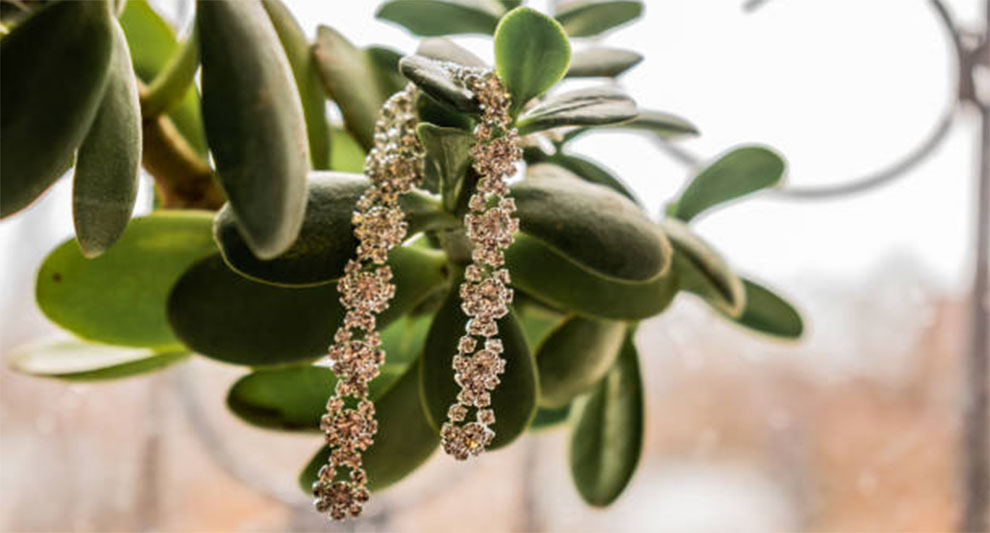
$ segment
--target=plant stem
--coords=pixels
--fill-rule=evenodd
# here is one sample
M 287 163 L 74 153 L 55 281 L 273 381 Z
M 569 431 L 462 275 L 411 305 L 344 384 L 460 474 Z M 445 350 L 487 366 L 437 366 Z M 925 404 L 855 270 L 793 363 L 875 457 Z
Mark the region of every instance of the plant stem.
M 195 74 L 199 67 L 198 34 L 195 28 L 190 36 L 172 56 L 169 61 L 140 95 L 142 115 L 145 119 L 153 119 L 169 111 L 183 98 L 194 80 Z
M 213 178 L 213 174 L 208 164 L 194 152 L 166 115 L 144 121 L 143 134 L 143 167 L 154 177 L 163 208 L 216 210 L 224 203 L 225 197 Z

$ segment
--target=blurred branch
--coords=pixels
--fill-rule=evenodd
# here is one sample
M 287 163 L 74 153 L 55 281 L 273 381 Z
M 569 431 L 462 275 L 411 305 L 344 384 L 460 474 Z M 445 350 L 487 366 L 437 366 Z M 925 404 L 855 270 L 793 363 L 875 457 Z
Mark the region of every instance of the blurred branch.
M 770 1 L 768 0 L 747 0 L 743 5 L 743 10 L 747 12 L 753 12 L 755 11 Z
M 929 0 L 938 20 L 948 33 L 957 65 L 956 86 L 953 92 L 953 99 L 939 118 L 931 132 L 915 147 L 880 170 L 839 182 L 834 185 L 797 187 L 793 186 L 767 191 L 781 197 L 799 200 L 821 200 L 842 197 L 865 192 L 887 184 L 907 175 L 910 171 L 926 160 L 945 140 L 956 118 L 960 102 L 970 100 L 973 94 L 972 68 L 974 52 L 965 46 L 962 34 L 942 0 Z M 705 159 L 663 139 L 656 139 L 657 146 L 677 161 L 689 167 L 699 167 Z M 753 11 L 770 0 L 748 0 L 744 5 L 744 10 Z
M 955 120 L 957 107 L 953 105 L 943 112 L 935 127 L 920 144 L 883 169 L 834 185 L 811 187 L 797 187 L 789 186 L 771 191 L 779 196 L 796 199 L 811 199 L 815 200 L 839 197 L 862 193 L 886 184 L 906 175 L 913 169 L 926 160 L 942 143 L 947 136 Z
M 963 421 L 962 457 L 964 498 L 962 515 L 959 526 L 960 531 L 990 531 L 990 459 L 988 439 L 988 424 L 990 420 L 990 359 L 990 274 L 990 102 L 986 101 L 989 96 L 985 86 L 982 94 L 977 92 L 974 80 L 977 69 L 982 67 L 985 79 L 990 67 L 990 0 L 984 6 L 984 29 L 967 61 L 962 64 L 969 68 L 971 93 L 967 96 L 980 112 L 979 163 L 976 192 L 975 246 L 976 258 L 971 298 L 969 351 L 966 360 L 966 404 Z
M 988 330 L 990 326 L 990 264 L 990 168 L 990 110 L 986 105 L 981 108 L 980 162 L 977 189 L 976 218 L 976 262 L 971 300 L 969 353 L 965 364 L 967 384 L 965 413 L 963 419 L 963 438 L 962 447 L 964 486 L 964 508 L 959 531 L 987 531 L 990 527 L 987 508 L 990 503 L 990 465 L 988 461 L 988 417 L 988 398 L 990 394 L 988 378 L 990 374 Z

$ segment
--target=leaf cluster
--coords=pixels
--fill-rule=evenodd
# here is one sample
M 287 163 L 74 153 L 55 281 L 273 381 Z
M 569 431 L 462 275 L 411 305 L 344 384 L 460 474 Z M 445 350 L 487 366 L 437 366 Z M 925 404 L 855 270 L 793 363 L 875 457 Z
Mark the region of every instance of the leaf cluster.
M 485 67 L 485 62 L 443 36 L 470 34 L 492 35 L 494 68 L 511 93 L 513 123 L 525 140 L 525 173 L 511 186 L 522 228 L 506 255 L 516 293 L 512 312 L 500 322 L 508 368 L 492 400 L 498 417 L 494 447 L 506 446 L 527 430 L 569 424 L 571 473 L 580 495 L 591 505 L 608 505 L 622 492 L 635 470 L 643 443 L 644 394 L 634 334 L 638 322 L 663 312 L 678 294 L 692 294 L 741 327 L 782 339 L 797 339 L 803 330 L 800 314 L 772 290 L 733 271 L 721 255 L 690 228 L 695 217 L 781 181 L 785 162 L 769 147 L 747 146 L 733 148 L 692 175 L 661 221 L 653 219 L 622 179 L 591 159 L 571 152 L 568 144 L 577 137 L 623 130 L 669 139 L 698 134 L 692 123 L 667 112 L 639 109 L 633 98 L 609 82 L 643 61 L 639 53 L 584 42 L 639 17 L 643 2 L 577 0 L 561 3 L 552 17 L 509 0 L 389 0 L 376 15 L 424 38 L 416 52 L 406 55 L 385 47 L 358 48 L 335 29 L 323 26 L 312 43 L 279 1 L 215 0 L 198 2 L 194 32 L 185 43 L 143 0 L 125 3 L 57 1 L 4 23 L 12 27 L 2 39 L 2 217 L 13 216 L 72 167 L 75 237 L 53 250 L 38 270 L 37 304 L 50 319 L 79 338 L 25 347 L 13 364 L 26 373 L 70 380 L 110 379 L 150 372 L 195 355 L 245 367 L 245 374 L 228 391 L 229 410 L 249 424 L 276 430 L 314 432 L 335 380 L 331 371 L 318 365 L 344 312 L 334 286 L 356 247 L 350 215 L 368 182 L 359 172 L 383 101 L 409 81 L 420 87 L 418 134 L 427 152 L 424 186 L 400 200 L 409 222 L 408 241 L 389 255 L 398 295 L 379 322 L 388 359 L 372 389 L 380 430 L 364 461 L 374 490 L 398 481 L 425 461 L 438 445 L 438 426 L 457 391 L 450 362 L 466 321 L 456 292 L 465 264 L 462 216 L 476 181 L 470 156 L 479 104 L 437 62 Z M 131 220 L 140 165 L 155 177 L 159 210 Z M 321 448 L 299 477 L 305 490 L 329 451 Z M 327 121 L 327 99 L 340 110 L 341 125 Z M 570 89 L 576 78 L 599 80 L 591 88 Z

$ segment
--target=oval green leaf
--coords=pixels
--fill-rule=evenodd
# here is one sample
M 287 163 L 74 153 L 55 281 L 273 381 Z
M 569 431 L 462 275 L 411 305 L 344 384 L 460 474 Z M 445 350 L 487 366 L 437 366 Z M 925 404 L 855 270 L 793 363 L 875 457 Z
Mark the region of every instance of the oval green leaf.
M 119 20 L 127 39 L 135 73 L 144 83 L 150 83 L 171 60 L 174 54 L 180 50 L 174 31 L 169 24 L 156 13 L 146 0 L 128 0 L 125 4 L 123 12 Z M 169 111 L 168 116 L 184 139 L 195 152 L 202 156 L 206 155 L 207 149 L 197 89 L 194 85 L 190 85 L 181 101 Z
M 495 33 L 495 61 L 497 73 L 512 95 L 512 110 L 513 116 L 531 100 L 543 94 L 560 80 L 568 69 L 570 58 L 570 44 L 562 27 L 554 20 L 531 8 L 518 7 L 507 14 L 501 19 Z
M 446 104 L 442 104 L 427 94 L 421 91 L 417 97 L 417 112 L 421 123 L 429 123 L 437 126 L 457 128 L 467 131 L 473 131 L 475 120 L 472 115 L 456 111 Z
M 553 179 L 526 179 L 513 186 L 512 194 L 516 202 L 522 231 L 545 242 L 572 260 L 604 276 L 627 281 L 643 281 L 655 278 L 667 270 L 670 260 L 670 248 L 664 236 L 636 205 L 624 197 L 603 186 L 588 183 L 572 175 Z
M 637 18 L 642 14 L 643 6 L 642 1 L 612 1 L 590 0 L 575 0 L 562 3 L 557 7 L 555 17 L 571 37 L 592 37 L 627 23 Z
M 548 408 L 542 407 L 538 409 L 533 421 L 530 426 L 530 430 L 546 430 L 555 428 L 567 421 L 571 410 L 571 403 L 561 407 L 555 408 Z
M 94 257 L 103 253 L 120 237 L 130 219 L 136 198 L 142 151 L 142 122 L 137 86 L 125 38 L 118 24 L 113 20 L 115 38 L 108 83 L 96 117 L 78 152 L 73 185 L 73 214 L 76 236 L 82 252 L 87 257 Z
M 298 23 L 284 3 L 279 0 L 263 0 L 263 5 L 281 42 L 292 70 L 298 90 L 305 119 L 311 164 L 313 169 L 330 169 L 330 138 L 329 125 L 326 118 L 326 95 L 319 76 L 315 58 L 311 52 L 310 44 Z
M 644 438 L 644 398 L 637 353 L 630 333 L 625 340 L 620 354 L 612 367 L 588 396 L 577 402 L 570 440 L 570 467 L 572 478 L 582 498 L 590 505 L 601 507 L 611 504 L 623 491 L 632 477 L 641 456 Z
M 331 128 L 331 144 L 333 148 L 331 152 L 331 167 L 334 171 L 362 174 L 366 155 L 364 150 L 352 135 L 343 129 L 335 126 Z
M 504 13 L 504 7 L 494 0 L 393 0 L 382 3 L 375 15 L 378 19 L 395 22 L 417 36 L 438 36 L 460 34 L 481 34 L 490 35 L 494 32 L 500 16 Z
M 643 59 L 643 55 L 630 50 L 599 46 L 595 46 L 580 50 L 573 54 L 569 68 L 565 76 L 570 78 L 585 77 L 617 77 L 640 63 Z
M 417 134 L 428 154 L 428 163 L 435 164 L 440 178 L 440 189 L 442 193 L 443 201 L 448 211 L 452 212 L 456 206 L 456 201 L 459 196 L 464 174 L 471 161 L 471 148 L 475 145 L 474 136 L 471 132 L 456 128 L 441 127 L 428 123 L 421 123 L 417 128 Z
M 540 406 L 553 408 L 565 406 L 599 380 L 611 367 L 621 349 L 626 329 L 625 324 L 617 321 L 611 321 L 574 316 L 570 318 L 553 331 L 539 347 L 536 357 L 540 379 Z
M 374 442 L 363 454 L 363 465 L 368 477 L 368 488 L 373 491 L 384 489 L 405 477 L 428 459 L 439 445 L 439 436 L 427 420 L 419 395 L 419 364 L 411 366 L 405 373 L 375 404 L 379 429 Z M 299 476 L 298 481 L 303 491 L 309 493 L 319 470 L 328 460 L 329 448 L 323 447 L 309 462 Z
M 179 346 L 168 324 L 165 313 L 167 295 L 177 280 L 194 262 L 216 250 L 210 234 L 211 217 L 209 213 L 188 211 L 178 212 L 167 211 L 133 219 L 113 249 L 95 259 L 86 259 L 73 239 L 62 244 L 49 254 L 41 265 L 36 282 L 36 297 L 38 305 L 47 317 L 64 328 L 88 340 L 119 345 L 163 348 Z
M 454 110 L 466 113 L 476 113 L 480 111 L 479 103 L 472 92 L 456 82 L 451 71 L 447 69 L 438 61 L 417 55 L 403 57 L 398 66 L 402 74 L 428 95 L 438 102 L 446 105 Z
M 423 39 L 416 51 L 416 55 L 439 61 L 444 61 L 458 64 L 470 67 L 486 67 L 485 62 L 480 58 L 471 52 L 448 39 L 440 37 Z
M 759 146 L 747 146 L 732 150 L 699 172 L 690 182 L 676 203 L 672 215 L 684 221 L 689 221 L 700 213 L 712 207 L 778 184 L 783 176 L 785 164 L 780 156 L 768 148 Z
M 589 127 L 580 127 L 570 130 L 564 135 L 563 142 L 568 142 L 589 131 L 599 132 L 622 131 L 642 132 L 650 135 L 654 135 L 664 140 L 668 140 L 688 135 L 695 135 L 699 133 L 697 127 L 685 119 L 669 113 L 651 110 L 639 110 L 636 118 L 619 124 L 593 128 Z
M 169 321 L 177 336 L 193 351 L 217 360 L 243 365 L 257 366 L 310 361 L 324 355 L 344 314 L 335 284 L 303 288 L 285 288 L 250 280 L 231 270 L 217 254 L 198 262 L 179 280 L 169 298 L 167 308 Z M 384 327 L 410 310 L 440 288 L 445 279 L 444 262 L 441 254 L 411 247 L 398 247 L 390 253 L 390 264 L 393 271 L 396 294 L 387 311 L 378 317 L 379 327 Z
M 538 379 L 534 362 L 523 332 L 513 312 L 498 321 L 499 335 L 504 346 L 502 357 L 506 360 L 506 370 L 500 377 L 501 382 L 492 393 L 492 408 L 496 414 L 496 421 L 492 429 L 496 432 L 490 448 L 494 449 L 507 445 L 525 431 L 535 414 L 538 398 Z M 458 341 L 464 333 L 467 318 L 461 309 L 461 300 L 457 292 L 462 278 L 457 278 L 452 284 L 444 303 L 438 311 L 428 334 L 422 362 L 421 389 L 427 416 L 434 428 L 438 429 L 446 419 L 448 410 L 459 392 L 459 387 L 455 381 L 452 360 L 457 351 Z
M 244 2 L 236 0 L 199 1 L 196 19 L 202 65 L 201 80 L 203 91 L 202 107 L 207 136 L 216 164 L 218 176 L 245 240 L 257 256 L 264 259 L 275 257 L 286 250 L 296 238 L 302 223 L 306 197 L 306 179 L 309 159 L 305 123 L 298 92 L 286 57 L 269 17 L 259 2 Z
M 89 129 L 101 103 L 113 47 L 113 26 L 108 4 L 102 1 L 54 3 L 40 8 L 0 41 L 0 62 L 3 66 L 3 82 L 0 86 L 0 107 L 3 111 L 0 121 L 0 176 L 0 217 L 7 217 L 27 206 L 59 178 Z
M 527 151 L 527 161 L 538 162 L 545 162 L 561 167 L 576 176 L 586 181 L 607 187 L 621 194 L 638 205 L 642 205 L 625 183 L 599 164 L 587 158 L 574 155 L 570 155 L 559 152 L 551 156 L 546 156 L 542 152 L 532 151 Z M 542 165 L 537 165 L 536 172 L 528 170 L 528 175 L 546 177 L 552 174 L 549 167 Z
M 249 424 L 272 429 L 294 431 L 298 430 L 319 431 L 320 418 L 326 410 L 327 399 L 334 391 L 336 377 L 332 370 L 325 366 L 307 365 L 292 365 L 279 367 L 258 369 L 240 378 L 228 391 L 227 404 L 233 413 Z M 392 324 L 381 332 L 383 348 L 386 352 L 386 362 L 380 369 L 380 375 L 369 383 L 369 393 L 372 400 L 377 402 L 421 355 L 431 317 L 426 314 L 415 318 L 408 316 Z
M 238 231 L 232 214 L 226 206 L 218 213 L 214 228 L 214 234 L 226 262 L 239 273 L 253 279 L 279 285 L 302 286 L 326 283 L 341 277 L 346 263 L 354 257 L 357 242 L 353 235 L 351 220 L 355 205 L 370 183 L 360 175 L 329 172 L 313 172 L 308 183 L 308 200 L 303 224 L 298 238 L 288 250 L 274 259 L 260 260 L 252 252 Z M 440 209 L 439 204 L 427 195 L 411 191 L 400 199 L 400 204 L 406 214 L 409 225 L 408 238 L 426 229 L 458 223 Z
M 791 304 L 768 288 L 748 279 L 742 279 L 745 292 L 745 307 L 741 315 L 736 318 L 726 315 L 735 322 L 751 330 L 763 333 L 781 339 L 795 340 L 802 336 L 804 328 L 801 315 Z
M 391 87 L 383 85 L 383 77 L 379 71 L 379 64 L 368 51 L 357 48 L 337 31 L 329 27 L 320 25 L 318 29 L 316 42 L 313 52 L 324 89 L 337 104 L 344 119 L 347 129 L 366 151 L 373 145 L 374 126 L 381 106 L 392 93 Z
M 161 352 L 143 348 L 129 348 L 91 343 L 75 339 L 50 339 L 13 349 L 10 354 L 10 367 L 19 372 L 40 377 L 48 377 L 71 381 L 97 381 L 123 378 L 152 372 L 186 359 L 190 353 L 182 351 L 167 351 Z
M 528 344 L 533 354 L 546 337 L 566 320 L 568 316 L 543 304 L 521 292 L 517 291 L 514 295 L 513 308 L 522 328 Z
M 681 289 L 697 294 L 717 309 L 732 317 L 739 317 L 745 307 L 746 295 L 742 281 L 730 269 L 722 257 L 704 241 L 690 231 L 685 224 L 675 219 L 667 219 L 661 224 L 674 249 L 673 267 L 678 273 Z
M 656 315 L 665 309 L 676 295 L 678 288 L 677 272 L 673 269 L 655 279 L 643 282 L 629 282 L 604 277 L 574 262 L 540 240 L 524 234 L 518 234 L 514 243 L 506 252 L 506 261 L 512 274 L 513 285 L 533 297 L 554 307 L 573 311 L 586 316 L 624 320 L 637 320 Z
M 292 365 L 279 367 L 259 369 L 238 379 L 228 392 L 226 405 L 237 417 L 254 426 L 284 431 L 319 431 L 320 418 L 326 411 L 327 400 L 334 392 L 336 377 L 332 370 L 326 366 L 304 365 Z M 406 368 L 386 365 L 381 368 L 381 374 L 369 383 L 369 394 L 372 400 L 379 398 L 404 372 Z
M 564 126 L 597 126 L 621 123 L 637 117 L 636 103 L 622 91 L 611 87 L 592 87 L 551 96 L 522 115 L 517 122 L 517 128 L 522 135 Z

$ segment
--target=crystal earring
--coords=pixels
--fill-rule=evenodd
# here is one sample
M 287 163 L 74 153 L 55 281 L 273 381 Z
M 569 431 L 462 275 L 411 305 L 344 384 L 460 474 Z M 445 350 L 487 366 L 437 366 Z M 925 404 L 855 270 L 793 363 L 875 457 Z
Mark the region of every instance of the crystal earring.
M 506 315 L 513 296 L 508 269 L 504 268 L 504 251 L 513 241 L 513 235 L 520 225 L 514 215 L 516 208 L 514 200 L 508 197 L 509 189 L 505 179 L 515 173 L 515 164 L 522 156 L 518 133 L 511 125 L 509 94 L 494 72 L 460 67 L 453 71 L 456 80 L 472 92 L 481 104 L 482 113 L 481 120 L 475 131 L 475 144 L 472 149 L 473 167 L 480 177 L 476 191 L 469 200 L 469 211 L 463 219 L 472 247 L 472 263 L 465 269 L 465 279 L 459 289 L 463 312 L 469 317 L 453 360 L 456 381 L 460 388 L 456 401 L 448 410 L 447 419 L 441 430 L 442 445 L 446 453 L 459 460 L 480 454 L 491 442 L 495 434 L 491 427 L 495 422 L 495 413 L 491 406 L 491 393 L 499 383 L 499 375 L 505 371 L 506 361 L 502 358 L 503 344 L 499 338 L 497 321 Z M 474 409 L 474 421 L 467 422 L 470 409 Z
M 385 357 L 376 328 L 376 316 L 386 309 L 395 292 L 391 268 L 386 264 L 388 251 L 403 242 L 407 229 L 404 214 L 398 204 L 399 196 L 414 187 L 421 179 L 424 153 L 415 133 L 417 118 L 415 110 L 416 88 L 411 84 L 385 102 L 375 127 L 374 144 L 365 161 L 365 173 L 372 183 L 358 201 L 351 220 L 358 243 L 356 258 L 348 262 L 337 286 L 346 314 L 329 350 L 329 359 L 337 380 L 335 391 L 328 401 L 320 426 L 331 451 L 328 463 L 322 467 L 313 486 L 315 508 L 336 520 L 358 516 L 370 497 L 361 454 L 372 444 L 377 428 L 374 406 L 368 397 L 368 382 L 377 376 Z M 341 468 L 347 469 L 348 478 L 338 479 Z

